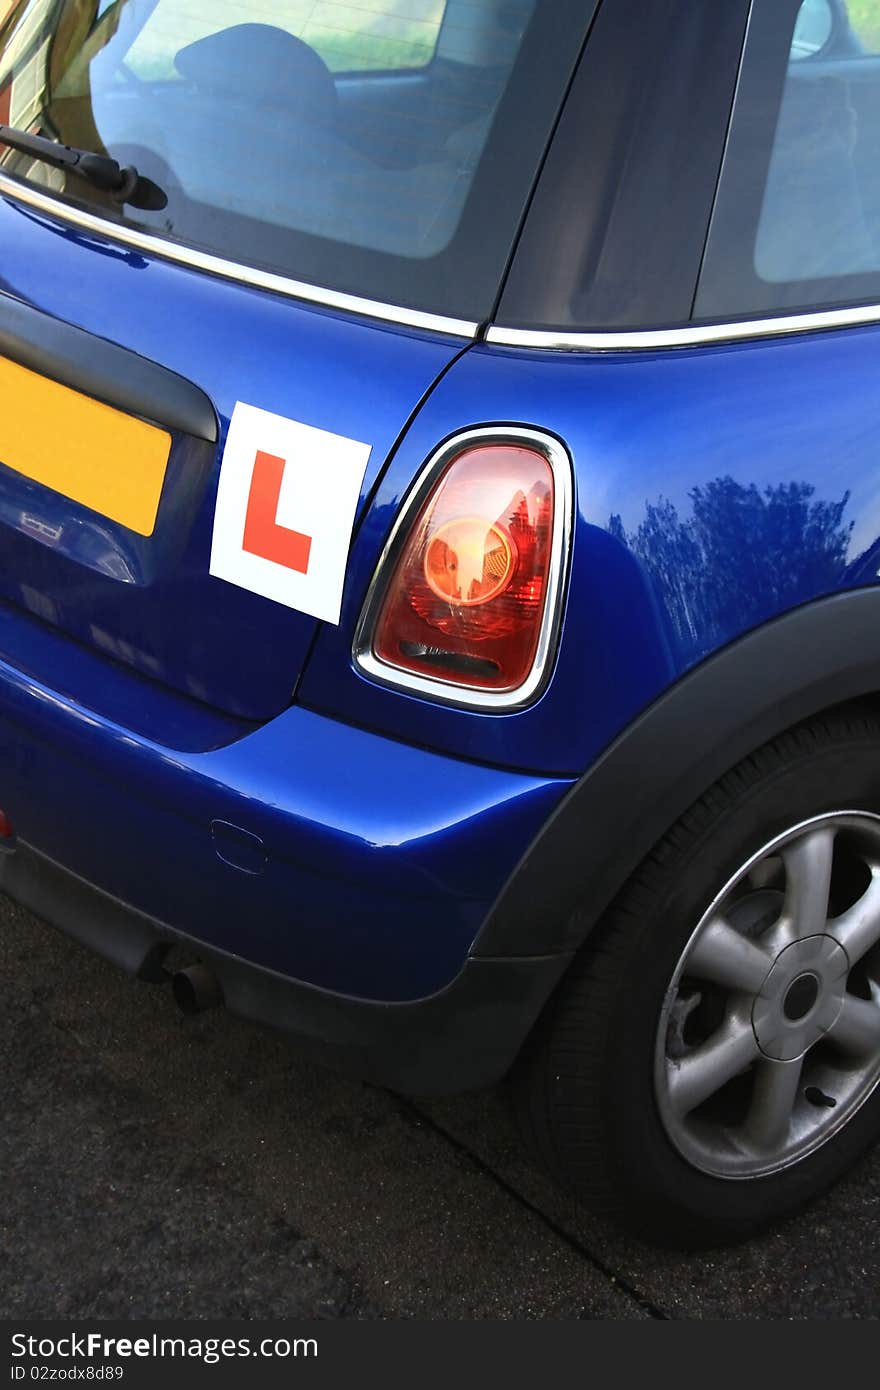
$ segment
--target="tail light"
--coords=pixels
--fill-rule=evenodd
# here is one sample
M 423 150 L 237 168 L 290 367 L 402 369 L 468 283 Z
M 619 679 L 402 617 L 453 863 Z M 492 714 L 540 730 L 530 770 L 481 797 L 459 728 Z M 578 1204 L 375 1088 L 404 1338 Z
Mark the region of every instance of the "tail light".
M 568 456 L 557 441 L 534 431 L 512 428 L 476 430 L 447 444 L 430 462 L 404 508 L 379 567 L 359 629 L 355 653 L 362 668 L 382 680 L 449 701 L 492 709 L 523 705 L 537 693 L 548 669 L 556 632 L 570 530 L 571 472 Z

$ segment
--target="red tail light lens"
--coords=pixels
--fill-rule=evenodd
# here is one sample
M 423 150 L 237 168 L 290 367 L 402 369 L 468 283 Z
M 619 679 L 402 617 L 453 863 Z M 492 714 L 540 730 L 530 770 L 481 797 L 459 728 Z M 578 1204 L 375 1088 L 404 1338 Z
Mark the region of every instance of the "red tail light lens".
M 569 464 L 560 447 L 550 440 L 546 448 L 533 443 L 524 437 L 467 444 L 452 454 L 412 521 L 371 626 L 370 655 L 376 662 L 419 679 L 419 687 L 431 693 L 430 682 L 488 694 L 520 691 L 530 680 L 540 657 L 543 662 L 559 587 L 564 532 L 567 528 Z

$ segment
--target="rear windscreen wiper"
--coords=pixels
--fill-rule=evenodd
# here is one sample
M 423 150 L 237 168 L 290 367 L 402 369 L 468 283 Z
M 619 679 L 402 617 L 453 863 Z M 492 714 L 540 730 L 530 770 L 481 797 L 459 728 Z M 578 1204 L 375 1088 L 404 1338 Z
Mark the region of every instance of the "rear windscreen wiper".
M 160 210 L 167 205 L 167 196 L 158 185 L 140 175 L 134 167 L 122 167 L 112 158 L 61 144 L 52 140 L 0 123 L 0 143 L 52 166 L 80 176 L 97 188 L 110 194 L 116 201 L 147 210 Z

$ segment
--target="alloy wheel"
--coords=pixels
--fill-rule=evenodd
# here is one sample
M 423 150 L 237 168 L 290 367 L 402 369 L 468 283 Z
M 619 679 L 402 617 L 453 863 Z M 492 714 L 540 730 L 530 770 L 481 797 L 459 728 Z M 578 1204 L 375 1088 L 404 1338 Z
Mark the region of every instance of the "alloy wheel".
M 880 817 L 869 813 L 844 811 L 807 819 L 767 843 L 730 878 L 697 925 L 679 961 L 662 1007 L 655 1056 L 655 1092 L 665 1130 L 678 1151 L 699 1170 L 728 1179 L 747 1179 L 773 1173 L 800 1161 L 838 1133 L 880 1081 Z

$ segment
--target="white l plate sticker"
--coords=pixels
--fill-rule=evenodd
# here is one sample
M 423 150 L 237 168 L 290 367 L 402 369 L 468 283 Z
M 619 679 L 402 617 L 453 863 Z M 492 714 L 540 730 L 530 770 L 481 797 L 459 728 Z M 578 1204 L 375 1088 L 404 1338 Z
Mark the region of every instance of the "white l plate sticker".
M 210 574 L 332 624 L 338 624 L 354 516 L 372 446 L 239 402 L 234 409 L 223 455 L 214 524 Z

